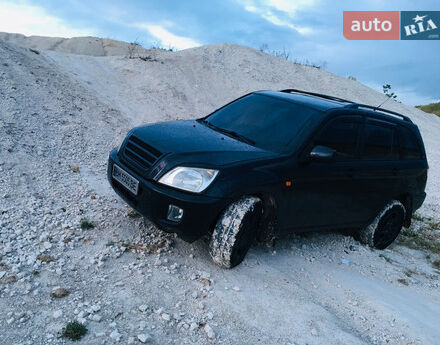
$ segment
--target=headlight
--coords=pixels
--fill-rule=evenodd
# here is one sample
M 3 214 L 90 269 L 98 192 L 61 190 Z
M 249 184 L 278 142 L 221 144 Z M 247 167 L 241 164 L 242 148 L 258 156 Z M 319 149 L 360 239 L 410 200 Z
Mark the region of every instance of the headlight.
M 218 174 L 218 170 L 198 168 L 188 167 L 176 167 L 165 174 L 160 178 L 158 182 L 167 185 L 184 190 L 198 193 L 206 189 L 212 182 Z

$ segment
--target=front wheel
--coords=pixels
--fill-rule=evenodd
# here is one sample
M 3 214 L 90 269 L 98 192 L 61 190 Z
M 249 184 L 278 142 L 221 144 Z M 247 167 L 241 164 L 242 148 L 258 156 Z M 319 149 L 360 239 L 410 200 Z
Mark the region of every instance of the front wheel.
M 250 197 L 245 197 L 229 205 L 219 218 L 214 228 L 210 243 L 210 254 L 214 262 L 221 267 L 226 268 L 231 268 L 236 266 L 242 262 L 251 245 L 257 230 L 259 221 L 262 213 L 262 204 L 261 199 L 252 196 Z
M 360 231 L 357 236 L 359 241 L 372 247 L 379 249 L 385 249 L 396 239 L 401 230 L 404 223 L 406 211 L 404 206 L 400 201 L 394 200 L 385 206 L 385 207 L 373 221 L 370 225 Z

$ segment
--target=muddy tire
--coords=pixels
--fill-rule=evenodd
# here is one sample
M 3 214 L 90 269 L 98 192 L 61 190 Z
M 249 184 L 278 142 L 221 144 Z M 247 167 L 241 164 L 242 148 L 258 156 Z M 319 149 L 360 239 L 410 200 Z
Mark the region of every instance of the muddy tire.
M 231 268 L 236 266 L 242 262 L 251 245 L 256 233 L 262 212 L 262 203 L 260 199 L 256 197 L 245 197 L 228 206 L 222 214 L 216 224 L 210 242 L 210 254 L 214 262 L 221 267 L 226 268 Z
M 378 249 L 385 249 L 396 239 L 401 230 L 404 223 L 406 211 L 404 206 L 400 201 L 394 200 L 385 206 L 385 207 L 373 221 L 372 223 L 358 233 L 356 237 L 362 243 Z

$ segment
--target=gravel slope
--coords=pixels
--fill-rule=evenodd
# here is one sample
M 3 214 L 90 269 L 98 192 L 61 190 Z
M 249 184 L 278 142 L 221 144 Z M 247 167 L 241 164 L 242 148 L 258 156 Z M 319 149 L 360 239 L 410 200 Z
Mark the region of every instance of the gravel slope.
M 147 343 L 162 344 L 437 344 L 440 334 L 437 325 L 440 313 L 439 273 L 432 266 L 426 253 L 397 245 L 385 251 L 372 250 L 339 233 L 287 237 L 279 240 L 274 248 L 259 246 L 252 248 L 245 262 L 234 270 L 221 270 L 212 263 L 204 240 L 191 245 L 157 230 L 148 222 L 134 216 L 109 188 L 105 176 L 107 154 L 134 124 L 179 118 L 192 118 L 206 113 L 250 90 L 295 87 L 328 93 L 376 105 L 385 97 L 358 83 L 312 68 L 296 65 L 247 48 L 230 45 L 209 46 L 177 52 L 152 52 L 151 59 L 146 61 L 121 57 L 95 57 L 48 51 L 37 54 L 7 42 L 0 42 L 0 247 L 0 344 L 66 344 L 71 342 L 58 336 L 66 323 L 75 319 L 85 324 L 90 332 L 79 344 Z M 423 214 L 438 214 L 438 204 L 440 119 L 394 101 L 388 107 L 411 116 L 421 129 L 430 159 L 429 198 Z M 59 286 L 71 293 L 62 299 L 49 296 Z M 80 223 L 85 217 L 96 226 L 88 230 L 80 230 Z

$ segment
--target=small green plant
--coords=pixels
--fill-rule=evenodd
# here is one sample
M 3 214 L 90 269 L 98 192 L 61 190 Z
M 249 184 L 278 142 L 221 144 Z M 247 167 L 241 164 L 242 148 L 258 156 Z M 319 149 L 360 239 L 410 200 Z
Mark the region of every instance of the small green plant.
M 129 44 L 127 47 L 127 54 L 129 59 L 132 59 L 136 57 L 137 56 L 137 52 L 142 48 L 141 44 L 139 43 L 137 39 L 136 40 L 130 43 Z
M 169 51 L 171 52 L 175 51 L 175 48 L 171 46 L 170 46 L 167 48 L 163 47 L 161 43 L 159 42 L 155 42 L 151 45 L 150 49 L 157 50 L 165 51 Z
M 432 220 L 428 222 L 427 221 L 427 226 L 429 230 L 436 230 L 440 229 L 440 222 L 436 221 L 432 221 Z
M 77 341 L 81 339 L 82 337 L 86 335 L 87 331 L 88 331 L 86 327 L 80 323 L 76 321 L 72 321 L 74 322 L 69 322 L 66 326 L 63 332 L 63 336 L 73 341 Z
M 397 97 L 397 95 L 393 92 L 391 92 L 391 85 L 389 84 L 384 84 L 383 87 L 383 93 L 389 97 L 389 98 L 396 99 Z
M 84 230 L 93 229 L 95 227 L 93 223 L 88 220 L 84 218 L 85 219 L 82 219 L 80 224 L 80 228 Z
M 386 260 L 388 263 L 392 263 L 392 259 L 383 254 L 379 254 L 379 258 L 380 257 Z
M 146 56 L 138 56 L 138 60 L 139 59 L 143 61 L 158 61 L 158 60 L 149 55 L 144 55 Z
M 432 266 L 436 269 L 440 271 L 440 260 L 436 260 L 432 262 Z
M 130 210 L 127 215 L 128 215 L 129 218 L 139 218 L 141 215 L 137 212 L 134 210 Z
M 434 236 L 435 234 L 431 228 L 431 232 L 427 227 L 420 227 L 417 232 L 413 227 L 407 229 L 403 229 L 398 243 L 411 249 L 422 250 L 426 250 L 436 254 L 440 254 L 440 243 L 439 239 Z
M 351 80 L 356 81 L 357 80 L 356 77 L 350 75 L 349 77 L 348 75 L 348 79 Z
M 408 286 L 409 284 L 407 280 L 405 279 L 399 278 L 401 279 L 396 280 L 403 285 Z
M 414 275 L 415 274 L 417 274 L 417 272 L 411 269 L 406 269 L 404 272 L 404 274 L 408 277 L 410 277 Z
M 417 212 L 416 212 L 412 215 L 412 219 L 418 221 L 423 221 L 426 219 L 422 216 Z
M 268 44 L 265 43 L 261 45 L 259 49 L 261 53 L 262 52 L 271 55 L 282 58 L 282 59 L 289 60 L 290 56 L 290 52 L 285 49 L 285 47 L 283 47 L 283 50 L 270 50 Z
M 107 241 L 109 242 L 105 245 L 108 247 L 114 246 L 115 244 L 115 242 L 113 241 Z
M 313 62 L 307 59 L 294 59 L 292 62 L 299 65 L 312 67 L 318 69 L 324 69 L 324 71 L 327 67 L 327 63 L 326 61 L 322 61 L 318 63 L 317 62 Z
M 263 53 L 281 58 L 287 61 L 290 61 L 296 64 L 306 66 L 313 67 L 319 69 L 326 69 L 327 65 L 327 61 L 323 61 L 319 63 L 312 62 L 307 59 L 297 59 L 299 58 L 292 59 L 291 52 L 284 47 L 283 48 L 282 50 L 273 50 L 269 48 L 268 44 L 265 43 L 261 45 L 260 44 L 259 51 Z

